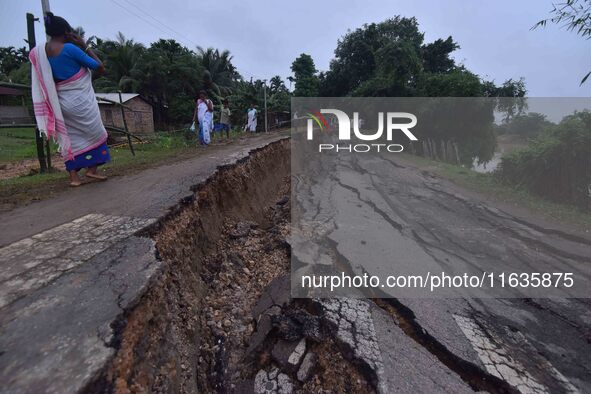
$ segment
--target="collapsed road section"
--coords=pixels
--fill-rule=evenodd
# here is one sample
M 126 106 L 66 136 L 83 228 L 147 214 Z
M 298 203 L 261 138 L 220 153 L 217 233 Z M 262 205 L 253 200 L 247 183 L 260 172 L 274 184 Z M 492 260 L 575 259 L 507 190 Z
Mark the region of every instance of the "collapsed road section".
M 0 250 L 2 273 L 0 280 L 0 379 L 2 392 L 55 392 L 114 391 L 140 387 L 156 389 L 159 382 L 151 380 L 167 366 L 181 369 L 181 363 L 176 363 L 180 351 L 192 347 L 169 341 L 197 337 L 189 332 L 198 304 L 185 306 L 191 299 L 183 294 L 201 290 L 190 282 L 190 276 L 199 276 L 200 257 L 216 244 L 223 217 L 246 215 L 255 219 L 260 216 L 269 193 L 276 190 L 281 182 L 264 175 L 270 167 L 276 169 L 278 174 L 288 174 L 287 140 L 280 134 L 238 141 L 235 145 L 208 150 L 209 155 L 203 155 L 179 164 L 146 171 L 148 180 L 159 180 L 144 192 L 144 212 L 140 200 L 126 215 L 111 209 L 115 214 L 102 213 L 109 208 L 103 203 L 91 205 L 98 213 L 85 213 L 71 221 L 39 232 L 28 232 L 37 225 L 20 209 L 22 227 L 17 232 L 25 236 L 16 242 L 7 234 L 2 238 L 10 240 Z M 141 346 L 126 347 L 134 333 L 146 343 L 161 322 L 171 329 L 177 318 L 188 324 L 159 338 L 161 346 L 142 351 Z M 150 377 L 144 381 L 142 373 L 128 379 L 119 373 L 125 370 L 139 370 L 153 360 L 151 352 L 158 348 L 161 369 L 147 372 Z M 113 198 L 133 187 L 146 187 L 137 180 L 147 179 L 142 174 L 111 183 Z M 68 195 L 27 207 L 28 212 L 50 212 L 72 198 Z M 179 194 L 187 196 L 165 217 L 141 216 L 142 212 L 159 213 L 163 204 L 173 205 Z M 184 220 L 194 220 L 200 208 L 199 219 L 188 224 L 185 233 L 166 232 Z M 80 199 L 94 192 L 90 186 L 71 197 Z M 192 192 L 179 190 L 191 180 L 197 185 Z M 167 234 L 175 236 L 168 250 L 164 246 Z M 181 380 L 181 373 L 169 377 L 173 385 Z M 215 162 L 228 163 L 216 171 Z M 192 209 L 197 213 L 193 216 L 186 216 Z M 61 215 L 68 220 L 69 210 Z M 158 177 L 163 170 L 167 177 Z M 125 358 L 128 351 L 133 358 Z M 222 156 L 217 161 L 211 156 Z M 82 210 L 77 206 L 71 210 Z

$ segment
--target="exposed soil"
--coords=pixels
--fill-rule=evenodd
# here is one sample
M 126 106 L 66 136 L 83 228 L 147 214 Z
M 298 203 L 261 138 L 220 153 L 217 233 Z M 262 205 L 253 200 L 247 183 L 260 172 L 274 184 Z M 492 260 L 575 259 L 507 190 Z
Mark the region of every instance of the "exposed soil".
M 290 248 L 287 241 L 290 215 L 289 192 L 289 141 L 281 140 L 255 152 L 247 159 L 234 166 L 223 168 L 206 183 L 195 188 L 193 198 L 183 203 L 151 229 L 150 234 L 157 242 L 157 248 L 165 268 L 136 307 L 120 319 L 117 334 L 108 344 L 118 350 L 109 368 L 88 388 L 88 392 L 177 392 L 184 393 L 207 392 L 351 392 L 366 393 L 375 391 L 375 383 L 365 376 L 351 356 L 331 334 L 334 328 L 323 323 L 320 312 L 310 301 L 289 299 L 289 278 Z M 281 347 L 299 343 L 305 346 L 292 369 L 281 358 Z M 295 353 L 285 353 L 291 359 Z
M 289 269 L 289 257 L 286 239 L 289 229 L 289 204 L 276 205 L 266 208 L 261 223 L 226 220 L 222 237 L 218 242 L 217 248 L 218 252 L 205 257 L 201 277 L 207 288 L 203 309 L 199 317 L 201 335 L 199 358 L 199 391 L 215 391 L 233 389 L 239 381 L 252 377 L 256 372 L 256 362 L 248 359 L 246 352 L 250 342 L 250 338 L 256 327 L 256 322 L 251 312 L 261 295 L 274 278 L 286 273 Z M 276 197 L 277 201 L 288 194 L 289 181 L 286 177 Z
M 110 368 L 88 389 L 93 392 L 123 392 L 134 391 L 177 392 L 197 392 L 199 348 L 199 342 L 202 337 L 200 317 L 207 309 L 205 298 L 208 294 L 208 287 L 201 277 L 205 258 L 215 252 L 228 220 L 263 222 L 265 207 L 271 204 L 268 197 L 277 194 L 289 169 L 289 141 L 281 140 L 255 152 L 247 159 L 234 166 L 220 168 L 217 174 L 204 183 L 195 187 L 193 197 L 180 203 L 172 212 L 153 227 L 150 235 L 156 240 L 159 257 L 165 262 L 163 272 L 154 282 L 147 293 L 133 310 L 121 318 L 121 327 L 117 327 L 118 334 L 111 342 L 117 353 Z M 276 168 L 269 177 L 268 166 Z
M 359 370 L 356 366 L 344 357 L 337 344 L 331 338 L 321 343 L 310 349 L 320 356 L 318 360 L 318 369 L 311 379 L 302 386 L 299 392 L 304 393 L 368 393 L 375 392 L 375 388 Z
M 3 180 L 26 175 L 39 173 L 39 163 L 38 159 L 26 159 L 15 162 L 0 164 L 0 180 Z M 62 159 L 57 153 L 52 156 L 52 166 L 55 171 L 65 171 L 65 165 Z

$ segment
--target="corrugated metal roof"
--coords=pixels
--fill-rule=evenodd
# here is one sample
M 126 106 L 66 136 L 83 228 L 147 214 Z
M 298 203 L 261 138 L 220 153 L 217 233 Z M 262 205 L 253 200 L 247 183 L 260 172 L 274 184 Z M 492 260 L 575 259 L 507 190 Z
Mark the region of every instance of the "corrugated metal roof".
M 97 99 L 105 99 L 116 102 L 119 102 L 119 94 L 117 93 L 95 93 Z M 121 98 L 123 103 L 124 103 L 140 95 L 136 93 L 121 93 Z M 108 102 L 104 102 L 102 103 L 108 104 Z

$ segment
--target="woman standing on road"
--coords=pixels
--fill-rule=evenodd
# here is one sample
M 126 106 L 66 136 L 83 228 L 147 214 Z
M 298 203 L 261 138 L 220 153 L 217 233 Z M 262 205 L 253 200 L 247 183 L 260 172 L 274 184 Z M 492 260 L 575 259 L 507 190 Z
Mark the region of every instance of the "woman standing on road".
M 200 144 L 208 145 L 210 142 L 210 138 L 211 132 L 213 128 L 213 105 L 212 101 L 207 98 L 206 92 L 202 90 L 199 94 L 193 118 L 193 122 L 197 121 L 199 125 L 199 136 Z
M 257 113 L 256 106 L 254 103 L 247 111 L 247 127 L 250 132 L 256 132 L 257 122 Z
M 70 186 L 81 186 L 81 181 L 77 172 L 86 167 L 86 177 L 104 181 L 107 177 L 97 174 L 97 167 L 109 161 L 110 157 L 107 145 L 107 132 L 102 122 L 92 83 L 91 69 L 100 75 L 104 72 L 104 67 L 100 60 L 79 36 L 75 34 L 67 20 L 48 12 L 44 19 L 46 34 L 51 37 L 45 45 L 39 45 L 32 49 L 29 55 L 32 66 L 32 94 L 36 119 L 39 130 L 48 137 L 58 141 L 60 153 L 65 160 L 66 168 L 70 174 Z

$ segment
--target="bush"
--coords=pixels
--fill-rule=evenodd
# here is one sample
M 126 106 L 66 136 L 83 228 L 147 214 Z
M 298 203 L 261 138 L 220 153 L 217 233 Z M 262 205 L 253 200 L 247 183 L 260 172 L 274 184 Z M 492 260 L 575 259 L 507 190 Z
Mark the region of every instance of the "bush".
M 587 209 L 591 208 L 591 111 L 575 112 L 575 113 L 566 117 L 557 125 L 549 127 L 543 134 L 531 141 L 527 147 L 503 157 L 496 174 L 504 181 L 516 185 L 522 186 L 539 195 L 555 201 L 573 203 Z

